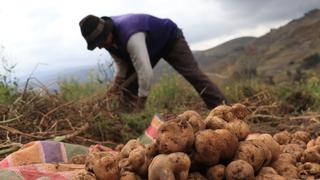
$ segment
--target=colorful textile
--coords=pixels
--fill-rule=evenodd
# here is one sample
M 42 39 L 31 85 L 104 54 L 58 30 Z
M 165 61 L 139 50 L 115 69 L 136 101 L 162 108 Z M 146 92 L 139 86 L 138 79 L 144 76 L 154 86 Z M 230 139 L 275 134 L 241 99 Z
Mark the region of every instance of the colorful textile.
M 72 157 L 90 152 L 106 151 L 113 155 L 118 153 L 110 148 L 98 144 L 90 146 L 89 148 L 84 146 L 52 141 L 36 141 L 23 145 L 21 149 L 11 154 L 1 161 L 0 162 L 0 180 L 70 180 L 86 172 L 84 165 L 72 164 L 65 164 L 71 161 Z M 155 115 L 152 120 L 149 126 L 145 131 L 144 134 L 139 137 L 139 140 L 144 144 L 148 144 L 154 141 L 157 135 L 157 130 L 163 122 L 159 115 Z
M 59 142 L 51 141 L 34 141 L 36 142 L 31 142 L 27 144 L 23 145 L 21 149 L 11 154 L 4 159 L 0 163 L 0 168 L 4 168 L 25 165 L 43 163 L 55 163 L 62 162 L 66 163 L 70 161 L 75 155 L 84 154 L 88 153 L 88 148 L 80 145 L 71 144 Z
M 0 169 L 0 179 L 3 180 L 38 180 L 42 178 L 48 180 L 68 180 L 73 178 L 79 175 L 80 174 L 85 173 L 85 170 L 84 165 L 66 164 L 51 164 L 43 163 L 41 164 L 34 164 L 22 166 L 12 167 Z
M 159 128 L 163 122 L 159 114 L 156 114 L 152 119 L 152 120 L 149 126 L 139 138 L 138 138 L 142 144 L 149 144 L 155 141 L 156 137 L 157 137 L 157 133 Z

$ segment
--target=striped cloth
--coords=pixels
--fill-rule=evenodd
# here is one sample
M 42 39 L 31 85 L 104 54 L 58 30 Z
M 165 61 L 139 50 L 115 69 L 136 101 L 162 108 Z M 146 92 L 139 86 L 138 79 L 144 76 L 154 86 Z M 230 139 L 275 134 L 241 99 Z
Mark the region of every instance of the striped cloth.
M 80 174 L 85 172 L 84 165 L 68 164 L 60 164 L 63 163 L 67 163 L 71 161 L 72 157 L 82 154 L 86 154 L 89 152 L 106 151 L 113 155 L 117 155 L 117 152 L 107 147 L 98 144 L 88 147 L 72 144 L 53 141 L 35 141 L 27 144 L 23 145 L 21 149 L 11 154 L 1 161 L 0 162 L 0 180 L 38 180 L 42 179 L 51 180 L 67 180 L 72 179 Z M 152 119 L 149 126 L 139 138 L 142 144 L 149 144 L 155 141 L 157 135 L 157 131 L 163 122 L 157 113 Z
M 159 128 L 163 122 L 159 114 L 155 114 L 153 117 L 151 122 L 149 126 L 139 138 L 138 138 L 142 144 L 149 144 L 155 141 L 156 137 L 157 137 L 157 133 Z

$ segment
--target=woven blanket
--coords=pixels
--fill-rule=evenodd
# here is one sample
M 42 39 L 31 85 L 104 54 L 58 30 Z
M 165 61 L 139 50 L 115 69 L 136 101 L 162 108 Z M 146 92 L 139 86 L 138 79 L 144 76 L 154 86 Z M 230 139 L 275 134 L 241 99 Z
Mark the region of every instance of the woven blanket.
M 21 149 L 9 155 L 0 162 L 0 180 L 38 180 L 42 179 L 51 180 L 61 180 L 74 179 L 80 174 L 85 172 L 84 165 L 70 164 L 65 164 L 71 161 L 72 158 L 77 155 L 86 154 L 89 152 L 106 151 L 116 156 L 117 152 L 112 150 L 112 149 L 98 144 L 90 146 L 89 148 L 84 146 L 52 141 L 35 141 L 27 144 L 23 145 Z M 163 123 L 159 115 L 156 114 L 152 119 L 150 125 L 138 139 L 144 144 L 148 144 L 155 141 L 157 135 L 157 131 L 161 124 Z

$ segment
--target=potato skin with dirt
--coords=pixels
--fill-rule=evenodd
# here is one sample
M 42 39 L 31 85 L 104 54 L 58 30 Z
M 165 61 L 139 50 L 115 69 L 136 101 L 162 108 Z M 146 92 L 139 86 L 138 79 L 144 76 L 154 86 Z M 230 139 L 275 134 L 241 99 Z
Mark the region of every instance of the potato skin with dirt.
M 267 146 L 271 152 L 272 156 L 272 161 L 277 160 L 281 152 L 280 146 L 273 138 L 270 134 L 262 134 L 258 136 L 257 139 L 262 140 Z
M 254 168 L 255 172 L 259 171 L 261 167 L 265 166 L 271 163 L 272 159 L 272 154 L 271 152 L 267 146 L 263 141 L 256 139 L 251 139 L 253 140 L 242 141 L 239 143 L 239 147 L 235 155 L 234 159 L 237 160 L 243 160 L 247 162 Z
M 289 144 L 292 138 L 292 134 L 287 131 L 284 131 L 277 133 L 273 135 L 273 139 L 276 141 L 281 145 Z
M 177 153 L 165 154 L 161 154 L 154 157 L 148 169 L 148 180 L 176 180 L 174 179 L 182 180 L 186 180 L 188 176 L 189 170 L 191 163 L 191 161 L 188 155 L 184 153 L 180 152 L 175 152 Z
M 221 118 L 214 116 L 213 117 L 207 118 L 206 118 L 204 122 L 205 122 L 206 129 L 210 129 L 214 130 L 219 129 L 225 129 L 227 122 Z
M 118 180 L 120 177 L 120 170 L 118 166 L 118 157 L 105 152 L 98 152 L 96 153 L 89 153 L 86 159 L 85 167 L 87 171 L 92 172 L 94 172 L 95 176 L 100 180 Z
M 250 129 L 249 125 L 245 122 L 241 120 L 237 120 L 239 119 L 235 120 L 234 120 L 226 124 L 225 128 L 236 135 L 239 141 L 245 140 L 246 138 L 250 133 L 251 132 Z
M 140 141 L 136 139 L 133 139 L 129 140 L 122 148 L 121 146 L 120 156 L 121 158 L 125 158 L 129 157 L 130 152 L 135 149 L 139 147 L 144 147 L 144 145 L 143 145 L 139 142 Z
M 210 167 L 207 171 L 206 176 L 208 180 L 221 180 L 225 179 L 225 169 L 226 167 L 224 165 L 220 164 L 218 165 L 217 165 Z
M 292 158 L 291 154 L 286 154 L 284 155 L 280 154 L 279 158 L 275 161 L 272 164 L 272 166 L 276 172 L 280 175 L 288 178 L 297 179 L 298 177 L 298 170 L 294 163 L 294 158 Z
M 310 162 L 319 163 L 320 165 L 320 145 L 316 145 L 314 146 L 309 148 L 304 151 L 302 155 L 301 160 L 303 162 Z
M 250 113 L 248 109 L 245 105 L 238 103 L 234 104 L 231 107 L 231 111 L 236 118 L 242 120 L 244 120 L 249 113 Z
M 189 150 L 190 150 L 194 142 L 194 136 L 193 129 L 189 122 L 186 121 L 181 119 L 175 119 L 166 122 L 162 124 L 158 131 L 158 136 L 156 140 L 157 145 L 158 147 L 159 153 L 166 154 L 167 154 L 175 152 L 185 152 Z
M 199 132 L 197 131 L 204 130 L 205 128 L 205 124 L 203 119 L 202 118 L 196 111 L 189 110 L 179 115 L 178 114 L 178 118 L 182 119 L 183 120 L 188 121 L 192 127 L 194 131 L 194 133 Z
M 193 173 L 189 173 L 187 180 L 207 180 L 206 177 L 204 177 L 201 173 L 197 172 L 191 172 Z
M 232 112 L 232 107 L 230 106 L 224 105 L 220 105 L 216 107 L 209 113 L 209 114 L 206 119 L 211 118 L 215 116 L 220 118 L 228 122 L 233 121 L 235 119 L 237 119 L 235 115 Z
M 223 129 L 214 130 L 208 129 L 201 131 L 196 134 L 195 143 L 194 142 L 195 151 L 193 155 L 194 160 L 205 165 L 212 166 L 218 164 L 220 160 L 228 160 L 232 159 L 238 147 L 238 141 L 236 136 L 232 133 L 227 130 Z
M 232 161 L 226 168 L 226 179 L 229 180 L 253 180 L 255 179 L 254 174 L 254 170 L 252 166 L 247 162 L 243 160 L 235 160 L 237 161 Z

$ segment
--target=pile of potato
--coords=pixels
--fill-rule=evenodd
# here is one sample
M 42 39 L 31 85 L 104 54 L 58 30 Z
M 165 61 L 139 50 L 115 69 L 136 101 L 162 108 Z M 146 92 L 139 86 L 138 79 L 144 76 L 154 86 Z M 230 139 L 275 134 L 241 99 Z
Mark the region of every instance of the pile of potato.
M 286 131 L 272 135 L 268 134 L 251 134 L 249 125 L 244 120 L 249 113 L 245 106 L 241 104 L 235 104 L 231 106 L 223 105 L 214 108 L 204 120 L 196 111 L 187 111 L 173 119 L 165 122 L 158 130 L 158 136 L 154 144 L 144 145 L 135 139 L 129 141 L 124 146 L 116 148 L 119 152 L 118 155 L 111 155 L 105 152 L 98 152 L 89 154 L 84 160 L 88 173 L 83 175 L 80 179 L 121 180 L 138 180 L 142 179 L 157 180 L 220 180 L 224 179 L 231 180 L 249 180 L 254 179 L 263 180 L 308 179 L 308 180 L 320 178 L 320 137 L 312 140 L 309 133 L 301 131 L 290 133 Z

